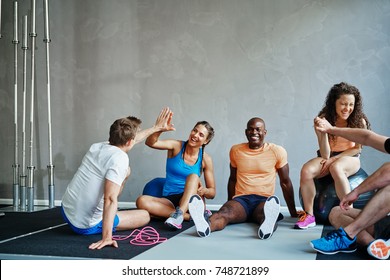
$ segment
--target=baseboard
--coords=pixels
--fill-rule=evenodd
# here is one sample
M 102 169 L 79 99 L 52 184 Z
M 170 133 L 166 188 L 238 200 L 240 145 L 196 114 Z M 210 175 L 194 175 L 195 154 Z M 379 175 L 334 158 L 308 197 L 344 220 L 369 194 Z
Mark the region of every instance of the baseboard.
M 119 202 L 118 205 L 119 208 L 136 208 L 135 202 Z M 49 201 L 47 200 L 34 200 L 34 205 L 37 206 L 47 206 L 49 205 Z M 210 211 L 215 211 L 219 210 L 222 205 L 223 204 L 207 204 L 207 209 L 212 210 Z M 0 204 L 3 205 L 13 205 L 13 200 L 11 199 L 0 199 Z M 61 201 L 59 200 L 55 200 L 54 203 L 55 206 L 59 206 L 61 205 Z M 281 212 L 285 212 L 286 210 L 288 213 L 288 208 L 285 206 L 281 206 Z

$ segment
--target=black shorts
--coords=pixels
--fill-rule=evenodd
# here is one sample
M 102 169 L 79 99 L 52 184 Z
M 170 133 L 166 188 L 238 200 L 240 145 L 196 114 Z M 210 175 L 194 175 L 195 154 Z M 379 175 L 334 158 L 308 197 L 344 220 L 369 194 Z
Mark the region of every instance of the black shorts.
M 341 152 L 331 152 L 330 155 L 330 157 L 333 157 L 337 155 L 343 153 Z M 320 151 L 318 149 L 317 152 L 317 157 L 321 157 Z M 360 157 L 360 153 L 355 154 L 357 155 L 353 155 L 353 157 Z
M 181 194 L 176 194 L 165 196 L 162 197 L 165 198 L 169 200 L 175 207 L 179 206 L 181 198 L 182 198 L 183 194 L 184 193 L 179 193 Z
M 386 239 L 384 240 L 390 239 L 390 216 L 388 215 L 384 218 L 383 218 L 376 223 L 375 222 L 374 229 L 375 230 L 374 234 L 375 239 Z
M 259 204 L 259 203 L 264 202 L 266 201 L 268 197 L 257 195 L 242 195 L 240 196 L 234 197 L 233 200 L 239 202 L 244 208 L 248 217 L 250 217 L 251 216 L 253 212 Z

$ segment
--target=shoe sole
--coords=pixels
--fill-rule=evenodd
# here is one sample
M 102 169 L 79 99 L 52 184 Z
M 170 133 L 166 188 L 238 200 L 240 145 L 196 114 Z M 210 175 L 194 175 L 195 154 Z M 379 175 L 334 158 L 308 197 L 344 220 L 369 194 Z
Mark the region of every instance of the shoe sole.
M 294 225 L 294 229 L 303 229 L 303 230 L 317 226 L 316 225 L 315 221 L 314 223 L 309 224 L 305 227 L 301 227 L 297 225 Z
M 194 222 L 197 232 L 197 234 L 201 237 L 206 237 L 210 235 L 210 228 L 208 222 L 205 220 L 204 215 L 204 205 L 203 201 L 200 196 L 196 195 L 194 195 L 190 198 L 189 205 L 189 212 Z
M 374 241 L 367 247 L 367 251 L 369 255 L 377 259 L 385 260 L 389 258 L 390 252 L 390 239 L 386 241 L 382 239 L 379 239 Z
M 330 251 L 327 252 L 325 251 L 320 250 L 314 247 L 316 246 L 312 245 L 314 244 L 310 242 L 311 247 L 316 251 L 326 255 L 333 255 L 339 253 L 352 253 L 356 251 L 357 249 L 357 248 L 346 250 Z
M 172 229 L 179 230 L 182 228 L 182 225 L 177 225 L 172 223 L 166 222 L 165 221 L 165 225 L 166 225 L 170 228 Z
M 272 235 L 274 231 L 275 225 L 279 216 L 280 210 L 280 206 L 279 199 L 275 196 L 270 196 L 266 201 L 264 205 L 264 214 L 265 218 L 263 223 L 261 224 L 259 228 L 258 233 L 259 238 L 265 240 L 265 239 L 269 239 Z

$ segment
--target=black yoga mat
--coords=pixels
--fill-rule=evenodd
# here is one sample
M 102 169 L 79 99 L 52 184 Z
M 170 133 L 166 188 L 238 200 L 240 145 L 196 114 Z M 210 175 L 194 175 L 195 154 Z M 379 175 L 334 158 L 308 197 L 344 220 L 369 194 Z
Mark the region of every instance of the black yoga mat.
M 0 221 L 0 254 L 5 254 L 20 255 L 20 259 L 24 258 L 23 256 L 28 255 L 44 259 L 51 257 L 59 257 L 80 259 L 80 258 L 103 259 L 130 259 L 151 248 L 158 245 L 139 246 L 130 244 L 128 240 L 118 241 L 119 248 L 110 247 L 106 247 L 100 250 L 91 250 L 87 247 L 92 243 L 100 240 L 101 235 L 96 235 L 82 236 L 76 234 L 63 222 L 59 207 L 37 212 L 28 213 L 8 212 Z M 168 239 L 193 226 L 193 222 L 184 222 L 182 230 L 173 230 L 168 228 L 164 224 L 162 220 L 152 219 L 148 226 L 153 227 L 158 233 L 160 237 Z M 122 235 L 128 235 L 133 231 L 123 231 L 116 233 Z

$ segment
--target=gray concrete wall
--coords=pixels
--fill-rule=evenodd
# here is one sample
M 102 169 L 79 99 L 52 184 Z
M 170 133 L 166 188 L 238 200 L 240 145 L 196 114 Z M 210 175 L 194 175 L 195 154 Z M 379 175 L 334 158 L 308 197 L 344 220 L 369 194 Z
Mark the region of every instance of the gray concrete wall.
M 299 173 L 303 163 L 314 156 L 317 146 L 312 120 L 321 108 L 329 88 L 340 81 L 350 82 L 361 90 L 365 109 L 375 131 L 389 136 L 390 96 L 390 1 L 381 0 L 366 1 L 362 0 L 324 1 L 296 0 L 225 0 L 147 0 L 142 1 L 124 0 L 50 0 L 51 73 L 53 156 L 55 167 L 56 201 L 60 199 L 90 144 L 108 139 L 108 126 L 117 118 L 128 115 L 142 117 L 144 128 L 151 126 L 161 107 L 166 106 L 173 108 L 176 130 L 161 137 L 185 139 L 197 120 L 208 120 L 216 129 L 216 136 L 206 149 L 214 161 L 218 196 L 208 203 L 221 204 L 226 200 L 226 189 L 229 172 L 228 151 L 233 144 L 246 141 L 244 131 L 247 120 L 255 115 L 265 119 L 268 130 L 267 141 L 283 145 L 288 151 L 291 177 L 295 188 L 296 202 L 298 206 Z M 12 20 L 12 0 L 2 0 L 2 38 L 0 42 L 0 157 L 0 199 L 12 199 L 12 173 L 14 141 L 13 122 L 14 114 Z M 42 1 L 37 1 L 37 23 L 36 108 L 34 150 L 36 173 L 36 199 L 47 200 L 47 183 L 48 148 L 45 49 L 43 41 L 43 14 Z M 120 201 L 135 201 L 146 182 L 155 177 L 164 176 L 166 154 L 139 144 L 129 154 L 133 172 Z M 370 174 L 389 158 L 370 148 L 365 148 L 361 159 L 363 168 Z M 29 13 L 30 1 L 19 1 L 19 16 Z M 22 62 L 20 49 L 19 54 L 19 100 L 21 100 Z M 281 195 L 281 188 L 277 185 L 277 194 Z M 18 109 L 21 123 L 21 102 Z M 28 94 L 31 84 L 28 79 Z

